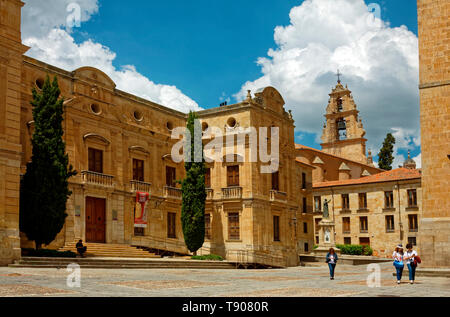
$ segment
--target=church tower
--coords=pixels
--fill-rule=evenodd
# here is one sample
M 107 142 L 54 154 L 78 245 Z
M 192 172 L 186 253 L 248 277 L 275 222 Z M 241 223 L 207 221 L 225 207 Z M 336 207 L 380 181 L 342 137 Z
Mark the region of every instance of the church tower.
M 365 164 L 369 163 L 366 154 L 366 140 L 364 137 L 366 133 L 363 127 L 361 119 L 351 92 L 348 88 L 343 86 L 339 77 L 338 83 L 331 93 L 325 116 L 326 120 L 323 131 L 322 138 L 322 151 L 351 160 Z M 337 76 L 340 76 L 339 71 Z
M 0 265 L 11 263 L 15 260 L 20 258 L 19 211 L 20 167 L 21 163 L 22 147 L 20 141 L 21 82 L 23 55 L 28 48 L 21 43 L 21 9 L 24 3 L 18 0 L 0 0 Z

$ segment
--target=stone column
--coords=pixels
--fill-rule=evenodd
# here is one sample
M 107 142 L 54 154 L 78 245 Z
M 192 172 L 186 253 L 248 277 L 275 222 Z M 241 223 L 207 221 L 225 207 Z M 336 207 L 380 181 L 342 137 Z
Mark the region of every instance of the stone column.
M 21 44 L 20 23 L 22 2 L 17 0 L 0 0 L 0 16 L 4 17 L 0 29 L 0 265 L 7 265 L 20 258 L 19 211 L 20 173 L 22 150 L 20 139 L 21 84 L 22 68 L 22 56 L 28 48 Z

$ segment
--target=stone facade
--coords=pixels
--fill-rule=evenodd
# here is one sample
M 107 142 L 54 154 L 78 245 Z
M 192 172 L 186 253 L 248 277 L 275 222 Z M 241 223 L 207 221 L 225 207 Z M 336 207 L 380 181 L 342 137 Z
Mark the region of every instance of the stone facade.
M 0 265 L 6 264 L 20 257 L 19 218 L 19 201 L 20 167 L 22 148 L 20 140 L 20 98 L 22 63 L 22 56 L 28 49 L 21 43 L 20 22 L 22 2 L 17 0 L 0 0 Z
M 366 140 L 364 137 L 366 133 L 363 126 L 357 107 L 352 94 L 348 87 L 344 87 L 339 79 L 338 83 L 330 95 L 329 103 L 327 107 L 325 116 L 326 120 L 323 131 L 322 138 L 322 151 L 344 158 L 359 162 L 365 164 L 369 163 L 366 154 Z
M 421 204 L 422 198 L 421 177 L 420 170 L 412 170 L 404 168 L 395 170 L 355 180 L 327 182 L 314 184 L 313 194 L 315 202 L 315 223 L 316 243 L 319 244 L 319 228 L 318 224 L 322 218 L 323 203 L 326 198 L 329 202 L 330 220 L 335 221 L 335 238 L 337 244 L 369 244 L 374 250 L 375 255 L 390 257 L 396 245 L 401 244 L 405 245 L 410 242 L 418 246 L 421 240 L 419 234 L 423 231 L 418 223 L 422 218 L 422 209 Z M 388 194 L 391 198 L 390 202 L 385 201 Z M 419 248 L 419 252 L 424 251 Z
M 450 255 L 448 251 L 450 247 L 450 200 L 448 196 L 448 189 L 450 185 L 450 154 L 449 150 L 450 138 L 450 27 L 449 21 L 450 2 L 446 0 L 418 0 L 418 9 L 420 68 L 421 129 L 423 184 L 423 216 L 421 224 L 421 248 L 425 266 L 439 266 L 450 267 Z

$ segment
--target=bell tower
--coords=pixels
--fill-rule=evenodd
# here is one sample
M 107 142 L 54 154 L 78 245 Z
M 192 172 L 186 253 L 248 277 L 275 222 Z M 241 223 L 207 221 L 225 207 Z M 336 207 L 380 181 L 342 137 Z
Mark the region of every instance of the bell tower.
M 21 43 L 21 9 L 24 3 L 18 0 L 0 0 L 0 265 L 11 263 L 15 260 L 20 258 L 19 211 L 20 171 L 22 148 L 20 141 L 21 82 L 23 57 L 28 48 Z
M 366 155 L 366 140 L 364 137 L 366 133 L 363 127 L 361 119 L 351 92 L 346 85 L 345 88 L 341 83 L 339 71 L 338 74 L 338 82 L 336 86 L 329 95 L 330 97 L 325 116 L 326 122 L 323 129 L 322 140 L 322 151 L 345 158 L 363 163 L 368 165 L 368 159 Z

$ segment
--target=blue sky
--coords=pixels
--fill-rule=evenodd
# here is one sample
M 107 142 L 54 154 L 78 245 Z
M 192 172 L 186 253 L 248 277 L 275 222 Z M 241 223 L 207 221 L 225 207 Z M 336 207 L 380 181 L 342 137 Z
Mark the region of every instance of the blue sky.
M 135 65 L 141 73 L 158 83 L 175 85 L 204 108 L 218 107 L 224 92 L 226 97 L 230 97 L 237 92 L 245 81 L 257 79 L 260 74 L 260 67 L 255 63 L 258 57 L 265 55 L 268 49 L 276 47 L 273 36 L 274 28 L 279 25 L 288 25 L 290 9 L 304 2 L 297 0 L 255 0 L 233 1 L 203 0 L 139 1 L 139 7 L 131 6 L 126 2 L 118 0 L 100 1 L 100 12 L 80 28 L 74 35 L 78 42 L 90 38 L 110 48 L 118 54 L 114 65 Z M 382 8 L 382 17 L 394 26 L 406 25 L 411 31 L 417 33 L 417 10 L 415 1 L 409 0 L 376 1 Z M 365 1 L 370 4 L 375 1 Z
M 25 0 L 24 42 L 31 47 L 29 55 L 69 70 L 85 65 L 99 67 L 112 77 L 120 88 L 182 111 L 186 110 L 185 104 L 192 109 L 217 107 L 225 98 L 232 103 L 240 100 L 244 91 L 269 84 L 280 90 L 286 101 L 286 109 L 292 109 L 296 123 L 296 142 L 319 148 L 321 129 L 329 92 L 336 83 L 335 71 L 340 68 L 343 73 L 343 80 L 353 92 L 367 132 L 368 145 L 376 155 L 387 132 L 392 132 L 399 140 L 396 152 L 399 164 L 406 156 L 407 150 L 411 148 L 413 157 L 420 155 L 418 79 L 417 24 L 416 2 L 412 0 L 366 0 L 366 4 L 375 3 L 381 7 L 381 19 L 387 24 L 379 31 L 361 24 L 360 16 L 369 12 L 365 6 L 361 12 L 361 0 L 309 0 L 317 7 L 307 7 L 303 0 L 208 0 L 138 1 L 139 5 L 117 0 L 49 0 L 44 3 L 38 0 Z M 81 26 L 67 31 L 63 26 L 65 10 L 64 3 L 78 2 L 86 15 Z M 38 24 L 31 12 L 40 12 L 45 22 Z M 169 94 L 160 92 L 165 85 L 173 86 Z M 59 28 L 59 33 L 48 33 L 51 27 Z M 56 21 L 46 29 L 41 26 Z M 370 33 L 370 41 L 363 40 Z M 124 70 L 124 65 L 134 66 Z M 399 29 L 403 24 L 408 29 Z

